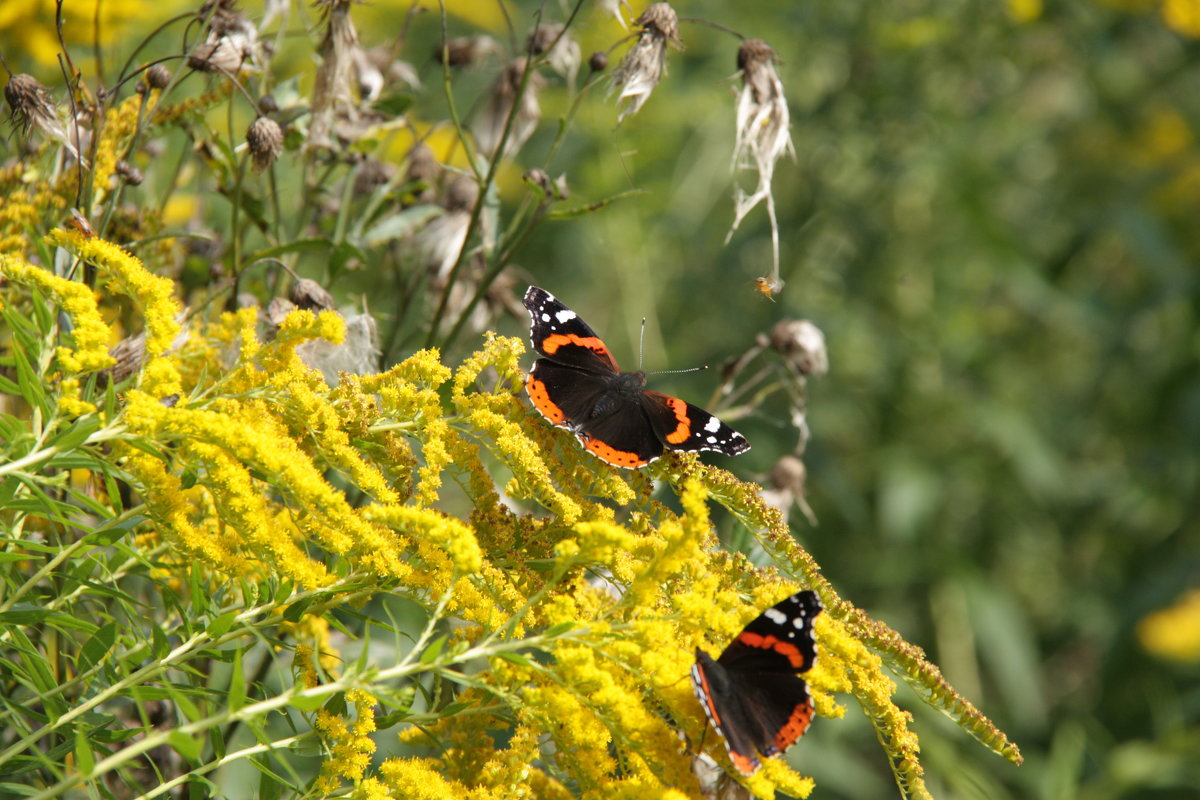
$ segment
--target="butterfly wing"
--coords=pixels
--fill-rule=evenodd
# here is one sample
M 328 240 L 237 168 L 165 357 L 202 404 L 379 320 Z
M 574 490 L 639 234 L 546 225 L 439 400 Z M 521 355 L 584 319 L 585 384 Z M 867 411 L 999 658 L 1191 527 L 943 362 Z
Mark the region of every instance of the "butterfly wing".
M 735 766 L 746 775 L 759 768 L 758 754 L 768 757 L 782 753 L 805 733 L 813 716 L 812 700 L 806 682 L 795 674 L 808 671 L 816 661 L 816 647 L 812 632 L 813 621 L 822 609 L 815 592 L 802 591 L 783 600 L 751 621 L 715 661 L 699 650 L 692 675 L 697 694 L 714 725 L 725 739 Z
M 619 367 L 604 343 L 580 317 L 551 294 L 536 286 L 530 286 L 524 297 L 524 304 L 531 314 L 531 342 L 535 350 L 544 357 L 563 365 L 586 371 L 607 374 L 619 372 Z
M 652 423 L 656 434 L 668 448 L 689 452 L 705 450 L 716 451 L 731 456 L 737 455 L 751 448 L 744 436 L 708 412 L 681 399 L 648 390 L 642 395 L 642 407 Z

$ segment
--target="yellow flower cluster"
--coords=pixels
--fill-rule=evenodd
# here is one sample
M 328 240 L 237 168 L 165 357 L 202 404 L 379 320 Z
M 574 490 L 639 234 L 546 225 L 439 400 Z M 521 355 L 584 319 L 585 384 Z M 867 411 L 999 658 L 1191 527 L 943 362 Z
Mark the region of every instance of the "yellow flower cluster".
M 17 284 L 31 287 L 48 296 L 72 321 L 71 335 L 75 348 L 60 346 L 57 352 L 58 362 L 65 374 L 75 375 L 98 371 L 116 363 L 107 351 L 112 334 L 100 315 L 96 293 L 84 284 L 57 276 L 16 257 L 0 255 L 0 275 Z
M 320 795 L 330 794 L 345 781 L 356 783 L 362 780 L 376 746 L 370 735 L 376 730 L 374 710 L 376 698 L 361 689 L 352 689 L 346 692 L 345 702 L 354 706 L 357 717 L 353 724 L 348 724 L 346 720 L 324 709 L 318 712 L 314 727 L 321 735 L 330 753 L 323 763 L 321 773 L 315 784 L 315 791 Z
M 157 399 L 181 391 L 181 379 L 173 361 L 163 358 L 173 345 L 181 330 L 177 319 L 181 310 L 174 296 L 173 281 L 150 274 L 138 259 L 117 246 L 99 237 L 86 235 L 74 230 L 55 229 L 46 239 L 49 244 L 63 247 L 80 259 L 96 267 L 108 280 L 108 285 L 135 302 L 144 315 L 147 336 L 145 346 L 147 361 L 140 374 L 139 387 Z
M 292 312 L 269 343 L 260 340 L 255 308 L 219 316 L 180 346 L 174 289 L 119 248 L 97 238 L 57 230 L 48 240 L 96 266 L 110 288 L 132 298 L 145 317 L 148 364 L 117 406 L 122 435 L 103 455 L 121 466 L 164 539 L 215 575 L 287 581 L 333 600 L 344 584 L 396 592 L 438 615 L 456 620 L 437 647 L 472 654 L 461 663 L 413 652 L 401 666 L 408 677 L 426 671 L 463 687 L 446 711 L 432 710 L 401 734 L 407 745 L 436 744 L 431 757 L 390 759 L 372 771 L 375 688 L 366 684 L 345 694 L 356 720 L 321 710 L 314 727 L 330 748 L 316 789 L 327 794 L 353 783 L 355 797 L 695 797 L 702 791 L 686 741 L 696 743 L 731 776 L 735 772 L 693 694 L 688 676 L 697 646 L 715 656 L 760 612 L 803 586 L 816 590 L 826 609 L 815 626 L 820 656 L 808 678 L 818 715 L 835 719 L 846 712 L 834 695 L 852 695 L 874 726 L 900 783 L 916 797 L 925 793 L 918 743 L 885 666 L 991 748 L 1019 763 L 1017 748 L 946 684 L 919 651 L 839 598 L 755 486 L 700 463 L 695 455 L 672 453 L 647 470 L 626 472 L 602 466 L 566 432 L 548 426 L 522 401 L 521 342 L 493 335 L 456 370 L 447 369 L 436 350 L 419 351 L 382 374 L 343 378 L 334 389 L 304 363 L 296 347 L 317 337 L 339 342 L 345 329 L 336 313 Z M 87 411 L 76 374 L 109 362 L 94 358 L 113 333 L 100 320 L 90 289 L 7 258 L 0 267 L 11 280 L 49 294 L 73 316 L 75 349 L 62 355 L 64 411 Z M 306 688 L 339 677 L 327 617 L 313 611 L 279 630 L 297 641 L 295 674 Z M 709 512 L 714 502 L 750 531 L 777 566 L 763 569 L 719 547 Z M 814 784 L 780 759 L 769 759 L 753 777 L 735 776 L 755 797 L 808 796 Z M 655 480 L 678 498 L 678 511 L 654 499 Z

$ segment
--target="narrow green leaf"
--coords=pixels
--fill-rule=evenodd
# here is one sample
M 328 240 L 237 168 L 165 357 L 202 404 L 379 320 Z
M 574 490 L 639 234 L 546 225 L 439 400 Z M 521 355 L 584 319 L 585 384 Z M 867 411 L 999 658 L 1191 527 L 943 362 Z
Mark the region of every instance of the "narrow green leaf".
M 242 656 L 244 652 L 239 648 L 235 652 L 228 692 L 228 707 L 230 711 L 235 711 L 244 705 L 246 698 L 246 686 Z
M 497 658 L 522 666 L 532 666 L 533 664 L 529 658 L 518 652 L 511 652 L 503 651 L 496 654 Z
M 119 629 L 116 623 L 110 623 L 101 627 L 84 645 L 80 650 L 77 669 L 81 672 L 85 672 L 100 661 L 115 644 L 117 633 Z
M 188 761 L 194 763 L 198 761 L 203 751 L 203 742 L 199 738 L 188 735 L 176 730 L 168 734 L 168 743 Z
M 442 651 L 448 638 L 445 634 L 434 640 L 426 649 L 422 654 L 419 660 L 423 664 L 427 664 L 431 663 L 438 658 Z
M 434 217 L 445 212 L 441 207 L 432 205 L 417 205 L 383 218 L 363 234 L 362 241 L 363 246 L 371 247 L 401 238 Z
M 90 741 L 82 728 L 78 728 L 75 732 L 75 749 L 74 751 L 78 770 L 85 776 L 90 775 L 95 765 L 95 760 Z
M 219 638 L 229 631 L 237 617 L 237 611 L 229 611 L 213 619 L 208 625 L 206 629 L 207 633 L 214 639 Z

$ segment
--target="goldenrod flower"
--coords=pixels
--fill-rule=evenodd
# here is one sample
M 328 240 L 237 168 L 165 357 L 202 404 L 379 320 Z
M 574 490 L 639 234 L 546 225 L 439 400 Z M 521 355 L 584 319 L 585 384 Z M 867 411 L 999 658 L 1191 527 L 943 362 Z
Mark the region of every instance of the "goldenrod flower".
M 75 348 L 60 346 L 57 351 L 58 361 L 65 374 L 80 374 L 97 371 L 112 365 L 116 361 L 109 355 L 108 346 L 112 333 L 99 314 L 97 294 L 85 284 L 60 277 L 18 258 L 0 255 L 0 274 L 12 282 L 32 287 L 49 296 L 72 321 L 71 334 Z

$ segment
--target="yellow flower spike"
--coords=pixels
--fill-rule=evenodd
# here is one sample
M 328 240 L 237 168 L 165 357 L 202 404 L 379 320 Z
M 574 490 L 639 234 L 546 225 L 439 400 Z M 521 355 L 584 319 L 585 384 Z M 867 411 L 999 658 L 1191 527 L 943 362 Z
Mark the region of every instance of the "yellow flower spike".
M 188 441 L 181 445 L 184 457 L 193 456 L 206 468 L 208 485 L 223 517 L 233 525 L 251 550 L 274 565 L 276 572 L 288 576 L 304 587 L 314 588 L 326 585 L 331 579 L 324 565 L 308 556 L 290 537 L 280 535 L 273 521 L 264 492 L 259 490 L 247 469 L 220 447 L 196 441 Z
M 382 506 L 378 505 L 367 508 L 364 512 L 366 519 L 394 528 L 411 538 L 425 539 L 445 549 L 459 574 L 477 573 L 483 564 L 483 556 L 473 530 L 455 519 L 439 512 L 420 508 L 392 505 Z
M 525 350 L 521 340 L 509 337 L 498 337 L 490 333 L 485 338 L 484 348 L 467 358 L 455 373 L 452 388 L 452 401 L 462 413 L 475 404 L 468 399 L 467 388 L 476 381 L 483 370 L 489 367 L 495 368 L 499 378 L 496 393 L 484 393 L 480 396 L 499 399 L 513 396 L 524 384 L 519 361 Z M 507 384 L 507 391 L 502 389 Z
M 97 371 L 113 365 L 116 361 L 108 354 L 108 345 L 112 338 L 112 333 L 99 314 L 96 293 L 85 284 L 57 276 L 48 271 L 32 265 L 22 259 L 0 255 L 0 275 L 15 283 L 33 288 L 46 295 L 70 318 L 73 326 L 71 333 L 75 348 L 60 346 L 57 351 L 57 357 L 64 374 L 83 374 Z
M 419 506 L 431 505 L 437 502 L 439 490 L 442 484 L 442 473 L 454 461 L 448 440 L 455 435 L 451 430 L 449 425 L 443 418 L 428 420 L 422 432 L 424 440 L 423 453 L 426 463 L 418 471 L 418 482 L 412 501 Z
M 365 520 L 347 502 L 343 494 L 325 481 L 320 468 L 312 462 L 271 418 L 251 405 L 247 411 L 231 400 L 217 405 L 226 411 L 166 407 L 141 392 L 133 390 L 128 393 L 124 418 L 132 432 L 168 441 L 199 442 L 219 446 L 240 462 L 270 477 L 272 485 L 287 498 L 292 507 L 305 510 L 296 520 L 297 526 L 329 551 L 347 555 L 383 576 L 409 578 L 413 570 L 402 561 L 403 548 L 395 533 Z
M 57 402 L 59 411 L 68 418 L 72 418 L 96 412 L 96 404 L 80 399 L 81 385 L 78 378 L 66 378 L 59 384 L 59 396 Z
M 385 761 L 379 769 L 381 780 L 391 793 L 390 797 L 411 800 L 462 800 L 471 794 L 463 784 L 457 781 L 447 780 L 441 773 L 439 764 L 435 760 L 416 758 L 396 758 Z
M 343 781 L 357 782 L 362 780 L 376 747 L 369 734 L 375 730 L 374 707 L 377 701 L 371 694 L 358 689 L 349 689 L 345 695 L 346 703 L 354 706 L 357 718 L 352 727 L 345 720 L 324 709 L 319 710 L 313 727 L 321 734 L 331 754 L 323 763 L 315 787 L 320 793 L 327 794 L 337 789 Z
M 230 575 L 241 575 L 247 566 L 243 559 L 222 539 L 197 530 L 191 521 L 192 505 L 178 477 L 167 472 L 161 461 L 129 446 L 119 442 L 114 445 L 114 455 L 124 456 L 124 468 L 136 479 L 138 488 L 152 516 L 177 537 L 185 550 L 202 559 L 216 569 Z
M 361 383 L 364 392 L 373 393 L 383 393 L 388 386 L 398 382 L 428 389 L 435 389 L 445 383 L 451 376 L 451 370 L 440 363 L 440 351 L 434 348 L 417 352 L 404 361 L 397 364 L 385 372 L 371 376 L 362 376 Z
M 169 360 L 162 360 L 182 331 L 177 320 L 181 310 L 174 296 L 175 286 L 171 280 L 153 275 L 144 268 L 141 261 L 118 246 L 96 236 L 87 236 L 76 230 L 56 229 L 45 237 L 48 244 L 62 247 L 80 259 L 96 267 L 113 288 L 136 302 L 143 314 L 147 333 L 145 347 L 147 363 L 140 376 L 138 387 L 156 397 L 164 397 L 181 391 L 181 381 L 176 366 Z
M 143 101 L 141 95 L 135 94 L 107 111 L 104 116 L 104 121 L 99 130 L 99 136 L 95 149 L 92 183 L 94 193 L 93 204 L 97 205 L 104 202 L 108 194 L 111 180 L 116 171 L 117 165 L 137 129 L 140 111 Z

